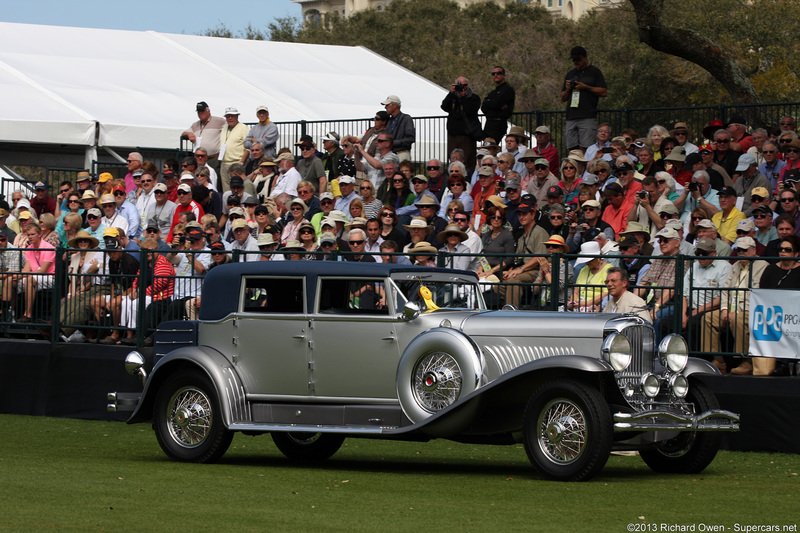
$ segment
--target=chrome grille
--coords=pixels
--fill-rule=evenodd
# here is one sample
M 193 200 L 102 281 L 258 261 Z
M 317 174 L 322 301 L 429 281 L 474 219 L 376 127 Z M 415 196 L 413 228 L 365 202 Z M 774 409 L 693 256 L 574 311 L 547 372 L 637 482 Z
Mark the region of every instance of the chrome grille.
M 642 325 L 632 325 L 622 329 L 622 333 L 629 339 L 632 351 L 632 360 L 630 366 L 624 371 L 617 374 L 617 382 L 622 390 L 626 384 L 631 384 L 636 392 L 628 400 L 632 405 L 640 407 L 647 399 L 639 388 L 640 379 L 643 374 L 654 371 L 655 345 L 655 334 L 652 326 Z

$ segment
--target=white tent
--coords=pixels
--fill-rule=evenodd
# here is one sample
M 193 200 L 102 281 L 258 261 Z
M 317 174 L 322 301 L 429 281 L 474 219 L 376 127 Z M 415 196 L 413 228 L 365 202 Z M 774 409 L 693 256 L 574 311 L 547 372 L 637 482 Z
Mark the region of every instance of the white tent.
M 273 121 L 326 120 L 370 117 L 381 108 L 380 103 L 389 93 L 401 96 L 403 111 L 415 116 L 443 115 L 439 106 L 446 93 L 442 88 L 363 47 L 326 46 L 146 32 L 0 23 L 0 143 L 30 143 L 84 147 L 86 164 L 94 158 L 98 147 L 175 149 L 180 135 L 195 119 L 195 102 L 208 101 L 213 114 L 220 116 L 228 105 L 239 108 L 241 121 L 254 122 L 257 105 L 268 105 Z

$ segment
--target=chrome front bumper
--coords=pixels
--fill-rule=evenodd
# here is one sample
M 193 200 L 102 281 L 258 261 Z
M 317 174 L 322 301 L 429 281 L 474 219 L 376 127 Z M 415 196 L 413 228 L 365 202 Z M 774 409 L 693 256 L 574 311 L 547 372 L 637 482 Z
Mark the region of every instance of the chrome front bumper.
M 123 412 L 134 411 L 141 398 L 141 393 L 123 393 L 111 392 L 107 394 L 107 411 L 114 412 Z
M 716 409 L 696 415 L 686 415 L 664 410 L 651 410 L 632 413 L 617 413 L 613 415 L 615 431 L 646 431 L 661 430 L 684 431 L 738 431 L 740 419 L 738 414 L 726 410 Z

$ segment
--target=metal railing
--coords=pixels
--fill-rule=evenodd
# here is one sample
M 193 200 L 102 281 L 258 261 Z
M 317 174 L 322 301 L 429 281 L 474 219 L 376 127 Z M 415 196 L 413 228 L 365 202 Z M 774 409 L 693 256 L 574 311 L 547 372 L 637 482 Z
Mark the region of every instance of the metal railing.
M 109 250 L 96 250 L 98 272 L 71 274 L 66 271 L 75 249 L 56 249 L 55 271 L 50 282 L 36 292 L 31 319 L 22 323 L 27 296 L 18 278 L 28 276 L 16 270 L 23 266 L 25 250 L 8 248 L 0 251 L 0 289 L 10 283 L 13 291 L 0 293 L 11 296 L 0 301 L 0 336 L 46 338 L 61 342 L 79 329 L 87 336 L 106 336 L 116 329 L 122 336 L 133 335 L 139 346 L 161 320 L 193 318 L 191 308 L 186 308 L 186 300 L 199 295 L 204 275 L 191 270 L 183 276 L 171 276 L 175 291 L 172 297 L 160 303 L 147 301 L 144 291 L 138 291 L 135 304 L 126 303 L 135 314 L 135 322 L 141 327 L 128 327 L 121 321 L 120 310 L 111 307 L 112 298 L 128 298 L 135 279 L 138 287 L 147 287 L 153 284 L 152 272 L 141 268 L 137 274 L 121 275 L 108 274 Z M 606 302 L 604 284 L 576 285 L 577 273 L 570 279 L 561 279 L 560 270 L 554 265 L 574 261 L 579 256 L 570 254 L 536 255 L 499 254 L 501 268 L 497 274 L 497 281 L 483 284 L 487 305 L 496 310 L 506 303 L 509 291 L 519 291 L 519 307 L 523 309 L 553 311 L 580 312 L 580 304 L 570 311 L 569 302 L 578 300 L 581 293 L 589 291 L 590 296 L 600 295 L 604 298 L 587 312 L 601 311 Z M 683 326 L 682 298 L 686 297 L 689 311 L 696 307 L 696 302 L 711 291 L 713 297 L 728 292 L 731 300 L 735 296 L 747 299 L 748 289 L 719 287 L 711 288 L 693 286 L 691 274 L 698 264 L 695 256 L 653 257 L 676 262 L 675 286 L 631 286 L 628 290 L 648 292 L 660 289 L 675 289 L 674 312 L 662 321 L 660 335 L 673 332 L 684 333 L 694 355 L 746 355 L 746 337 L 747 320 L 723 324 L 719 312 L 710 314 L 708 319 L 690 320 Z M 503 263 L 516 264 L 534 257 L 546 257 L 552 261 L 552 280 L 548 283 L 538 281 L 519 283 L 504 279 Z M 262 260 L 265 256 L 280 255 L 289 260 L 288 252 L 248 252 L 231 250 L 226 253 L 231 261 Z M 301 253 L 304 259 L 345 260 L 352 252 L 329 252 Z M 455 257 L 466 257 L 476 262 L 480 256 L 475 254 L 455 254 L 439 251 L 436 257 L 437 264 L 443 266 Z M 200 251 L 180 250 L 181 255 L 198 256 L 211 268 L 214 261 L 208 249 Z M 120 253 L 132 254 L 143 265 L 148 250 L 127 250 Z M 712 333 L 719 338 L 719 349 L 712 352 L 708 340 Z M 631 260 L 630 256 L 601 256 L 609 262 Z M 715 258 L 715 260 L 758 261 L 765 258 Z M 748 288 L 753 285 L 752 268 L 749 268 Z M 171 251 L 165 249 L 154 252 L 170 257 Z M 689 287 L 684 282 L 684 273 L 689 273 Z M 647 312 L 653 314 L 652 301 L 648 302 Z M 386 256 L 408 256 L 402 253 L 382 254 Z

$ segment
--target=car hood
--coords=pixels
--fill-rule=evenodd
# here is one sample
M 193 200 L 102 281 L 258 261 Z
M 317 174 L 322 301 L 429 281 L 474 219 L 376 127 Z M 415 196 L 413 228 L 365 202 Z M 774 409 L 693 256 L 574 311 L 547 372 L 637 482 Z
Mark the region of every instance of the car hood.
M 471 337 L 481 350 L 486 362 L 486 377 L 490 382 L 503 374 L 531 361 L 561 355 L 576 355 L 597 358 L 602 356 L 601 347 L 604 330 L 608 320 L 617 316 L 610 314 L 574 314 L 539 312 L 501 311 L 493 311 L 467 317 L 461 324 L 462 331 Z

